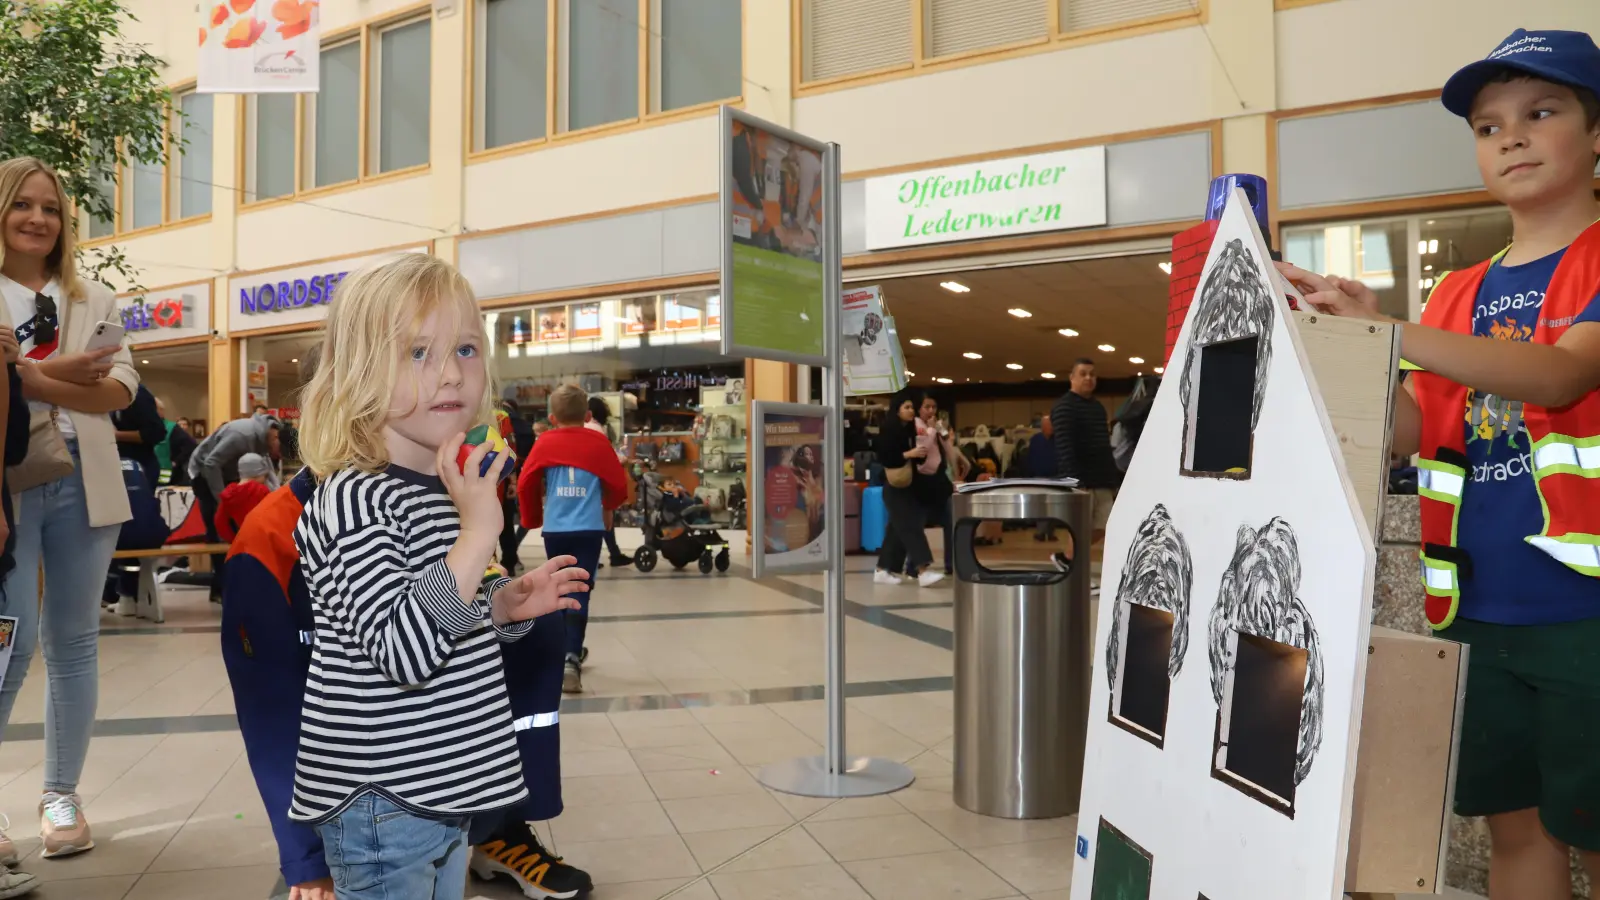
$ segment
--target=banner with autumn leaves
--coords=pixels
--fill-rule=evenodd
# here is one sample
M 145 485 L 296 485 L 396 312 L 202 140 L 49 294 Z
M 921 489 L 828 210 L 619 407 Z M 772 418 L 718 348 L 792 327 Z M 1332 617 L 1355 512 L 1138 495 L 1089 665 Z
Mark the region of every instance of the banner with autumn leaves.
M 199 31 L 198 91 L 206 93 L 287 93 L 316 92 L 319 79 L 319 0 L 225 0 L 214 5 L 200 4 L 205 16 Z

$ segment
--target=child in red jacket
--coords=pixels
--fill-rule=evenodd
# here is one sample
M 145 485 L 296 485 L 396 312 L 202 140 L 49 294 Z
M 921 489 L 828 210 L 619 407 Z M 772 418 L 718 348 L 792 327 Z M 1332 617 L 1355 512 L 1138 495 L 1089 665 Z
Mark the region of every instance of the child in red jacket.
M 214 522 L 217 533 L 223 541 L 231 543 L 248 514 L 272 492 L 267 483 L 271 472 L 270 465 L 260 454 L 248 453 L 240 457 L 238 464 L 240 480 L 224 489 L 219 499 L 217 512 Z
M 593 589 L 593 577 L 612 512 L 627 499 L 627 478 L 606 435 L 585 427 L 589 399 L 583 389 L 567 384 L 553 392 L 549 401 L 550 419 L 556 427 L 538 438 L 518 480 L 518 502 L 524 527 L 541 529 L 548 556 L 570 555 L 576 557 L 578 567 L 590 572 L 589 586 Z M 581 610 L 566 610 L 567 636 L 563 692 L 581 693 L 581 666 L 586 656 L 584 642 L 590 598 L 585 592 L 579 596 Z

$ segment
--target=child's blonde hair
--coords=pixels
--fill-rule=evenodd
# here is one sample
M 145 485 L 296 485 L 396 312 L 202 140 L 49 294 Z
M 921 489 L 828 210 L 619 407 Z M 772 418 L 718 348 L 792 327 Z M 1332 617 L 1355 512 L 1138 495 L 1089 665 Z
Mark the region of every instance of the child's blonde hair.
M 484 326 L 470 284 L 452 264 L 423 253 L 400 253 L 377 259 L 340 281 L 332 301 L 316 373 L 305 391 L 299 440 L 302 460 L 321 479 L 348 468 L 370 473 L 382 471 L 390 462 L 383 428 L 391 417 L 411 412 L 389 409 L 396 382 L 415 370 L 403 365 L 422 322 L 436 311 L 455 310 L 455 342 L 472 335 L 485 344 Z M 492 378 L 486 377 L 474 422 L 492 422 Z
M 9 210 L 15 202 L 24 182 L 34 174 L 42 174 L 48 177 L 54 185 L 61 219 L 61 229 L 55 247 L 46 259 L 46 271 L 60 284 L 63 297 L 80 302 L 86 298 L 86 291 L 77 271 L 74 241 L 76 226 L 68 199 L 60 178 L 56 171 L 39 159 L 25 156 L 0 161 L 0 211 Z M 0 265 L 4 264 L 5 244 L 0 240 Z
M 588 397 L 583 389 L 573 384 L 563 384 L 550 395 L 548 403 L 550 417 L 557 425 L 567 427 L 584 425 L 588 411 Z

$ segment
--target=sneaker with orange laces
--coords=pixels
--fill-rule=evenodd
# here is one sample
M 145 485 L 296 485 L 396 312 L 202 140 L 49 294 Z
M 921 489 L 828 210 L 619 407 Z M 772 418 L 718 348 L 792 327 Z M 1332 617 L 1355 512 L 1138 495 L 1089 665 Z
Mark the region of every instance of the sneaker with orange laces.
M 56 858 L 84 852 L 94 847 L 89 824 L 83 814 L 81 798 L 76 793 L 66 794 L 48 791 L 42 798 L 39 809 L 41 818 L 41 832 L 43 843 L 42 858 Z

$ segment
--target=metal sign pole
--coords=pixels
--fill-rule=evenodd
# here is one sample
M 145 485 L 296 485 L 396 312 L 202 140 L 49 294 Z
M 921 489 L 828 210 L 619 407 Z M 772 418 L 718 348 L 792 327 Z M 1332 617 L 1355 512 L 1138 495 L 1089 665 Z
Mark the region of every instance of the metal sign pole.
M 841 166 L 839 145 L 829 143 L 823 161 L 825 346 L 827 365 L 823 380 L 823 402 L 827 410 L 824 434 L 825 461 L 825 529 L 830 562 L 825 583 L 824 614 L 826 625 L 825 698 L 827 713 L 827 730 L 824 756 L 796 758 L 767 766 L 760 771 L 758 780 L 772 789 L 803 796 L 837 798 L 880 795 L 900 790 L 913 783 L 915 776 L 907 766 L 891 760 L 865 757 L 850 758 L 846 752 L 846 707 L 844 503 L 844 411 L 842 308 Z

